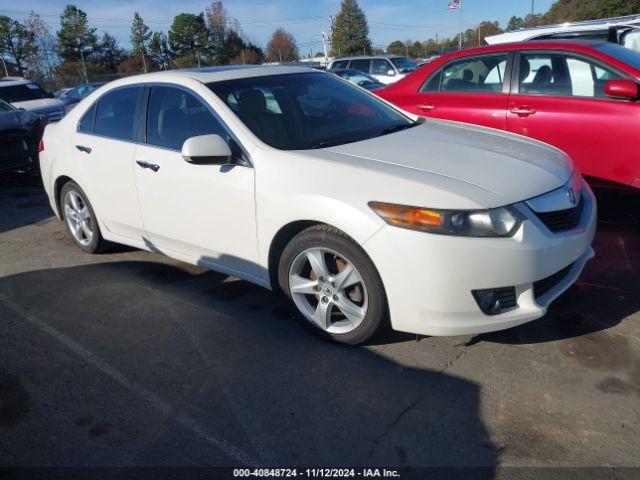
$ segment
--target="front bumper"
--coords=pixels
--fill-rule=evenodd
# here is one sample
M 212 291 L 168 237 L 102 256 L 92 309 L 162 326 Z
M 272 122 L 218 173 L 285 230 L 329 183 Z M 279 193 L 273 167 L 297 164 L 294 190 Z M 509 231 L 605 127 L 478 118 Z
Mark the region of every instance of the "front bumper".
M 388 226 L 384 227 L 363 245 L 377 267 L 385 286 L 390 312 L 392 327 L 396 330 L 425 335 L 438 336 L 475 334 L 505 329 L 542 317 L 550 304 L 576 281 L 587 261 L 595 255 L 591 246 L 595 233 L 597 220 L 596 201 L 588 187 L 583 190 L 585 204 L 580 219 L 575 228 L 558 234 L 550 232 L 524 202 L 515 206 L 528 218 L 512 238 L 475 238 L 435 235 Z M 472 294 L 473 290 L 500 288 L 512 286 L 516 288 L 517 306 L 497 315 L 487 315 L 482 312 Z M 564 277 L 545 293 L 536 298 L 533 284 L 554 274 L 570 265 L 570 269 Z

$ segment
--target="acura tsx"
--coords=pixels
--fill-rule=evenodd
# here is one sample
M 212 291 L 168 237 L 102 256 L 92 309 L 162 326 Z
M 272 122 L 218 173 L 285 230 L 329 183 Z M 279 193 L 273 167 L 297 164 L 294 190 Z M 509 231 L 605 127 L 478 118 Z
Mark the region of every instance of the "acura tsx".
M 112 82 L 89 95 L 58 124 L 47 126 L 40 148 L 43 180 L 54 212 L 64 221 L 75 244 L 86 252 L 97 253 L 110 242 L 127 244 L 229 274 L 271 289 L 284 291 L 298 311 L 301 322 L 317 334 L 347 344 L 363 343 L 388 323 L 396 330 L 428 335 L 470 334 L 505 329 L 543 316 L 551 302 L 575 281 L 593 253 L 591 245 L 595 230 L 596 206 L 593 194 L 564 152 L 540 142 L 497 130 L 410 115 L 354 85 L 326 73 L 295 67 L 219 67 L 146 74 Z

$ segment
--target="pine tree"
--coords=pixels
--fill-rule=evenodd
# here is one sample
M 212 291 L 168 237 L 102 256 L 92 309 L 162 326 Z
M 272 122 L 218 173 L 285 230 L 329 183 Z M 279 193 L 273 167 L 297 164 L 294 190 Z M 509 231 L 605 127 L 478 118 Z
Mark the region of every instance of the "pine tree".
M 358 4 L 356 0 L 343 0 L 341 4 L 340 10 L 333 23 L 332 34 L 332 51 L 334 55 L 346 55 L 367 54 L 371 53 L 371 42 L 368 37 L 369 31 L 366 16 Z
M 152 33 L 141 17 L 138 12 L 135 12 L 133 22 L 131 28 L 131 37 L 130 37 L 133 48 L 133 53 L 138 54 L 142 56 L 144 72 L 147 72 L 147 64 L 146 60 L 147 46 L 148 42 L 152 35 Z
M 92 52 L 95 46 L 96 42 L 95 28 L 89 28 L 88 23 L 87 14 L 73 5 L 67 5 L 60 18 L 60 30 L 57 32 L 58 48 L 59 55 L 66 61 L 83 61 L 84 57 Z

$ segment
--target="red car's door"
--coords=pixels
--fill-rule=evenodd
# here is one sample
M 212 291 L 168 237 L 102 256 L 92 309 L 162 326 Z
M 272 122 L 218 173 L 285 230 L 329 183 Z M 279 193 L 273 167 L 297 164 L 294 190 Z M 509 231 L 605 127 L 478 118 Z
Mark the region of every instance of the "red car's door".
M 640 174 L 638 155 L 638 128 L 640 124 L 640 104 L 609 98 L 604 94 L 604 85 L 608 79 L 623 78 L 623 74 L 593 59 L 564 52 L 536 51 L 520 51 L 514 64 L 513 84 L 507 114 L 507 129 L 512 132 L 534 138 L 553 145 L 568 154 L 583 174 L 594 178 L 594 184 L 600 179 L 630 185 Z
M 476 124 L 499 129 L 506 129 L 506 110 L 508 102 L 508 86 L 505 80 L 508 76 L 511 53 L 506 52 L 480 55 L 453 60 L 432 73 L 414 94 L 403 96 L 399 103 L 401 107 L 415 114 Z

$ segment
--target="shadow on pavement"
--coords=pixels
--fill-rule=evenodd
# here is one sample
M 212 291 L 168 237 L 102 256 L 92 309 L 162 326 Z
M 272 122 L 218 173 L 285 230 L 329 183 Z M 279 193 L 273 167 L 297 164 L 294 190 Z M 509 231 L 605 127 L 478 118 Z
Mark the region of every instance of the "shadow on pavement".
M 0 218 L 0 233 L 12 230 L 44 220 L 53 216 L 49 202 L 43 188 L 40 176 L 32 172 L 5 172 L 0 174 L 0 203 L 2 211 Z
M 211 272 L 201 273 L 164 264 L 132 261 L 33 271 L 0 279 L 0 293 L 95 356 L 221 436 L 268 464 L 337 466 L 342 465 L 483 466 L 491 477 L 498 456 L 479 415 L 479 385 L 440 372 L 403 367 L 366 349 L 340 346 L 317 339 L 282 313 L 288 310 L 266 290 Z M 51 350 L 64 346 L 45 334 L 49 347 L 28 356 L 28 373 L 43 369 L 55 389 L 82 388 L 82 405 L 72 401 L 56 404 L 39 396 L 37 379 L 21 378 L 29 397 L 30 411 L 19 421 L 47 425 L 47 435 L 18 436 L 7 430 L 11 442 L 4 445 L 5 454 L 27 466 L 34 451 L 44 452 L 53 465 L 118 464 L 134 450 L 133 464 L 160 465 L 185 462 L 176 454 L 188 450 L 192 463 L 206 462 L 207 449 L 187 443 L 180 446 L 171 444 L 176 428 L 168 422 L 152 441 L 139 442 L 149 433 L 129 427 L 128 423 L 148 413 L 143 409 L 118 410 L 112 379 L 96 371 L 87 377 L 54 366 Z M 87 437 L 78 417 L 109 417 L 102 422 L 110 425 L 111 444 Z M 105 413 L 92 412 L 94 395 L 113 407 Z M 86 369 L 87 365 L 75 365 L 74 369 Z M 65 438 L 64 443 L 50 439 Z

